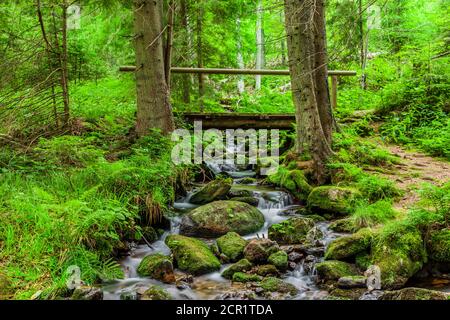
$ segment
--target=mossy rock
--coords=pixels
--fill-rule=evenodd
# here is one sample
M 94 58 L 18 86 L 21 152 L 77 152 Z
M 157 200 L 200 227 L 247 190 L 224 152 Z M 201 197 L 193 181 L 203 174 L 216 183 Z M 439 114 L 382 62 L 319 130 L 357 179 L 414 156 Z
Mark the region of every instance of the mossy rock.
M 293 217 L 280 223 L 274 224 L 269 228 L 268 235 L 269 239 L 273 240 L 280 244 L 301 244 L 306 240 L 306 236 L 309 230 L 313 228 L 315 224 L 313 219 L 302 217 Z
M 298 291 L 296 287 L 295 286 L 275 277 L 266 277 L 260 282 L 259 286 L 266 292 L 276 292 L 284 294 L 289 294 L 292 296 L 296 295 Z
M 171 283 L 175 282 L 175 278 L 173 270 L 172 258 L 159 253 L 155 253 L 157 254 L 152 254 L 145 257 L 138 266 L 137 271 L 140 276 L 149 277 L 167 283 Z
M 0 274 L 0 300 L 5 300 L 10 297 L 10 296 L 12 293 L 12 286 L 11 282 L 7 276 L 1 273 Z
M 429 258 L 432 260 L 437 262 L 450 263 L 450 229 L 441 229 L 443 230 L 436 231 L 431 233 L 430 239 L 427 246 L 428 250 Z
M 379 300 L 450 300 L 450 294 L 448 293 L 432 290 L 420 288 L 408 287 L 409 288 L 404 288 L 400 290 L 391 291 L 387 291 L 383 293 Z
M 199 275 L 219 270 L 221 265 L 216 256 L 211 252 L 209 248 L 204 242 L 197 239 L 179 235 L 170 235 L 166 238 L 165 242 L 172 251 L 176 264 L 180 270 L 186 271 L 194 275 Z
M 361 270 L 366 270 L 372 265 L 372 261 L 370 253 L 366 252 L 362 252 L 362 253 L 357 254 L 355 258 L 355 265 Z
M 286 252 L 281 250 L 279 251 L 274 253 L 269 256 L 267 260 L 269 264 L 273 265 L 279 270 L 286 270 L 288 266 L 288 256 Z
M 75 289 L 71 297 L 71 300 L 103 300 L 103 292 L 101 288 L 85 286 L 81 286 L 81 287 Z
M 253 192 L 250 190 L 238 188 L 231 188 L 227 195 L 229 197 L 227 198 L 232 198 L 241 197 L 245 198 L 246 197 L 251 197 L 253 196 Z
M 268 239 L 252 239 L 247 245 L 244 250 L 244 257 L 253 263 L 260 264 L 265 264 L 270 255 L 276 252 L 280 251 L 280 248 L 276 242 Z
M 217 179 L 210 182 L 201 188 L 193 194 L 189 200 L 191 203 L 198 204 L 206 204 L 216 200 L 224 199 L 227 194 L 231 188 L 232 184 L 232 178 L 228 178 L 226 179 Z
M 338 238 L 331 242 L 328 247 L 325 253 L 325 260 L 343 260 L 353 258 L 360 253 L 367 251 L 370 247 L 373 234 L 371 230 L 367 229 L 362 229 L 356 233 L 352 235 Z
M 311 211 L 321 214 L 330 214 L 334 216 L 342 216 L 347 215 L 353 212 L 357 201 L 363 197 L 357 189 L 332 186 L 321 186 L 313 189 L 309 195 L 307 200 L 307 204 Z
M 335 288 L 331 289 L 330 294 L 332 297 L 339 298 L 342 300 L 359 300 L 359 299 L 367 290 L 367 288 L 358 288 L 346 289 L 338 288 Z
M 240 236 L 240 235 L 235 232 L 230 232 L 225 235 L 217 239 L 217 245 L 220 253 L 224 254 L 228 258 L 230 262 L 234 262 L 240 259 L 243 255 L 243 251 L 247 244 L 247 241 Z
M 256 207 L 259 203 L 259 199 L 249 196 L 251 197 L 234 197 L 229 200 L 243 202 Z
M 328 281 L 338 281 L 340 278 L 350 276 L 357 276 L 359 275 L 358 271 L 354 265 L 345 262 L 328 260 L 320 263 L 316 264 L 316 268 L 319 278 Z
M 216 201 L 197 208 L 183 217 L 180 227 L 180 233 L 189 236 L 195 236 L 209 238 L 213 238 L 221 236 L 229 232 L 235 232 L 241 235 L 249 234 L 257 231 L 263 227 L 265 219 L 262 213 L 256 208 L 246 203 L 235 201 Z
M 258 275 L 245 273 L 243 272 L 237 272 L 233 274 L 232 279 L 233 282 L 240 282 L 244 283 L 249 282 L 256 282 L 261 281 L 262 277 Z
M 141 300 L 172 300 L 172 298 L 170 294 L 163 288 L 159 286 L 155 285 L 145 291 L 141 297 Z
M 241 179 L 240 179 L 237 183 L 241 184 L 246 185 L 256 184 L 257 183 L 257 179 L 255 178 L 249 177 L 245 177 Z
M 329 226 L 330 229 L 336 232 L 341 233 L 352 233 L 358 230 L 352 218 L 345 218 L 343 219 L 339 219 L 332 222 Z
M 338 279 L 338 284 L 337 282 L 338 287 L 343 289 L 362 288 L 367 288 L 367 277 L 363 276 L 346 276 Z
M 270 183 L 283 188 L 291 192 L 294 196 L 296 198 L 300 200 L 306 200 L 312 189 L 307 180 L 305 176 L 301 170 L 292 170 L 290 171 L 283 167 L 280 167 L 276 174 L 268 176 L 267 181 Z
M 228 279 L 232 279 L 234 273 L 239 272 L 243 272 L 248 271 L 252 269 L 252 263 L 246 259 L 241 259 L 223 271 L 221 275 L 225 278 Z
M 372 263 L 380 268 L 381 274 L 381 283 L 382 289 L 389 290 L 402 288 L 410 278 L 422 268 L 427 259 L 427 255 L 424 246 L 421 233 L 414 227 L 406 229 L 400 228 L 393 230 L 389 236 L 373 241 L 372 250 Z
M 253 273 L 263 277 L 272 276 L 278 276 L 279 274 L 278 268 L 273 265 L 269 264 L 265 265 L 259 265 L 255 267 L 251 270 L 251 273 Z

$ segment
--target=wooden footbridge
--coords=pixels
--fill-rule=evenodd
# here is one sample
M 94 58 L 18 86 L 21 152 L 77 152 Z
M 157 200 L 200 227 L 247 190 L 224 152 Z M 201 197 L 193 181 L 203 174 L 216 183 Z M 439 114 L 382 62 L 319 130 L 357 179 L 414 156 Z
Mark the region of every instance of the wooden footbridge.
M 295 114 L 287 114 L 235 113 L 187 113 L 185 112 L 180 115 L 189 123 L 193 123 L 196 121 L 202 121 L 202 125 L 204 129 L 214 128 L 221 129 L 249 128 L 258 129 L 275 129 L 288 130 L 292 129 L 295 122 Z M 282 76 L 290 76 L 290 70 L 268 70 L 246 69 L 199 68 L 171 67 L 171 73 L 182 74 L 215 74 L 238 75 L 259 75 Z M 339 77 L 346 76 L 356 76 L 356 71 L 338 70 L 329 70 L 328 74 L 331 79 L 331 104 L 334 109 L 337 108 L 337 101 L 338 81 Z M 119 71 L 126 72 L 136 72 L 136 66 L 122 66 Z

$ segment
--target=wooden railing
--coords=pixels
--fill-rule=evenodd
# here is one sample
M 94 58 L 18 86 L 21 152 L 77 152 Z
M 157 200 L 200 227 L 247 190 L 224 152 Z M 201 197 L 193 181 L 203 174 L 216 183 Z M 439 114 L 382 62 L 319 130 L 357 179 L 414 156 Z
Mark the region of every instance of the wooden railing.
M 171 70 L 172 73 L 185 74 L 217 74 L 240 75 L 260 75 L 283 76 L 289 76 L 291 71 L 287 70 L 279 70 L 237 69 L 209 68 L 194 68 L 176 67 L 172 67 Z M 331 78 L 331 104 L 333 108 L 337 107 L 338 79 L 342 76 L 355 76 L 357 75 L 356 71 L 340 70 L 329 70 L 328 74 Z M 123 66 L 118 69 L 122 72 L 134 72 L 138 69 L 134 66 Z

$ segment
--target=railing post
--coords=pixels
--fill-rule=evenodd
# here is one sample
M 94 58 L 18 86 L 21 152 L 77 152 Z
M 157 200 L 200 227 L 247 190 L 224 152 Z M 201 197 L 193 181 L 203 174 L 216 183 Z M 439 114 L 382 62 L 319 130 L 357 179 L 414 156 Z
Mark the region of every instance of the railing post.
M 331 103 L 332 109 L 336 109 L 337 107 L 337 95 L 338 77 L 336 76 L 332 76 L 331 79 L 332 90 L 331 91 Z

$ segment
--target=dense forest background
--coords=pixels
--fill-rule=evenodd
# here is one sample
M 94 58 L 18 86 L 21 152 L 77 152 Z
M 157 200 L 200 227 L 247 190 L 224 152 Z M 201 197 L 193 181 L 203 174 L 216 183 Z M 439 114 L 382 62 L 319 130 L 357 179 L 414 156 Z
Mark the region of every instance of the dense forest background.
M 136 118 L 136 93 L 134 73 L 119 73 L 119 66 L 135 65 L 133 21 L 133 4 L 129 1 L 76 1 L 80 8 L 80 22 L 75 19 L 77 12 L 67 12 L 68 0 L 17 1 L 3 0 L 0 7 L 0 296 L 3 282 L 8 297 L 29 298 L 38 292 L 40 297 L 53 298 L 66 295 L 67 266 L 81 265 L 83 282 L 90 284 L 124 276 L 114 257 L 123 247 L 123 238 L 140 239 L 147 229 L 138 217 L 143 207 L 157 215 L 168 211 L 178 189 L 195 176 L 191 167 L 174 167 L 170 160 L 170 140 L 156 132 L 138 139 L 133 135 Z M 422 196 L 418 211 L 410 218 L 406 209 L 394 206 L 403 193 L 396 184 L 394 166 L 400 161 L 380 145 L 384 143 L 408 146 L 431 156 L 450 160 L 450 23 L 450 2 L 445 0 L 328 0 L 326 8 L 329 70 L 357 70 L 357 76 L 339 78 L 338 107 L 334 112 L 342 128 L 335 136 L 333 148 L 336 153 L 330 165 L 333 183 L 357 187 L 364 193 L 365 200 L 360 204 L 353 219 L 361 227 L 387 224 L 378 246 L 394 242 L 392 237 L 413 227 L 417 230 L 430 226 L 449 229 L 449 185 L 445 180 L 433 185 L 414 187 Z M 179 67 L 288 69 L 288 63 L 283 2 L 275 0 L 182 0 L 174 2 L 175 14 L 172 65 Z M 294 113 L 289 77 L 210 75 L 197 76 L 174 74 L 171 81 L 171 103 L 174 111 Z M 175 116 L 176 124 L 183 126 L 182 120 Z

